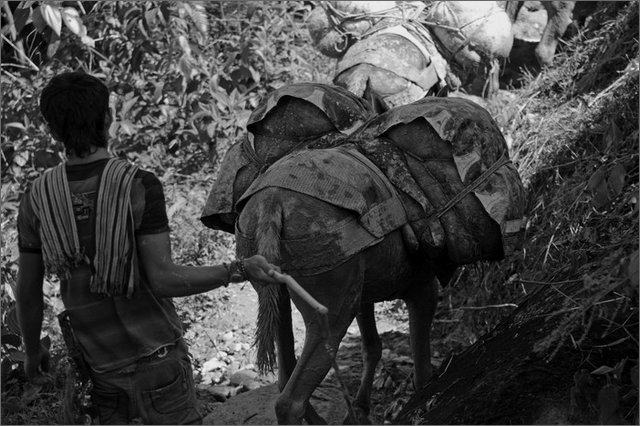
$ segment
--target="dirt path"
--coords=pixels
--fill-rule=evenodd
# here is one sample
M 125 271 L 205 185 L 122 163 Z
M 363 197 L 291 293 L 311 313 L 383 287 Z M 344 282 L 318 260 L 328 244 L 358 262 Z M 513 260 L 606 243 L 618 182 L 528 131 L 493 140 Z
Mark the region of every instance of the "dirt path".
M 178 303 L 185 321 L 189 326 L 186 335 L 194 360 L 194 373 L 206 424 L 277 424 L 273 405 L 278 394 L 275 376 L 259 377 L 254 365 L 255 352 L 252 346 L 257 314 L 257 295 L 248 283 L 217 290 L 215 298 L 207 294 L 198 296 L 197 304 L 207 308 L 193 313 L 193 300 L 186 299 Z M 374 424 L 382 424 L 387 417 L 398 410 L 392 403 L 408 391 L 412 366 L 408 343 L 407 323 L 384 314 L 378 309 L 378 327 L 383 343 L 383 355 L 374 384 L 373 405 L 370 417 Z M 351 396 L 355 395 L 360 378 L 361 362 L 359 331 L 354 321 L 343 340 L 338 353 L 338 362 Z M 346 410 L 345 400 L 332 370 L 323 383 L 315 392 L 311 402 L 331 425 L 342 423 Z M 294 309 L 293 318 L 297 355 L 304 339 L 304 324 L 298 311 Z

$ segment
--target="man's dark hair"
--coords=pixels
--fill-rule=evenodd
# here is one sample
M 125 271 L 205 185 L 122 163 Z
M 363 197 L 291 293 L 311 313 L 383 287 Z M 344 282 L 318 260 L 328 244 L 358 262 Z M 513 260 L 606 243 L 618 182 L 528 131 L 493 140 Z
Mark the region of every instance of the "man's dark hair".
M 54 137 L 62 142 L 68 152 L 73 151 L 77 156 L 82 157 L 92 152 L 92 147 L 107 147 L 107 140 L 105 129 L 109 104 L 109 91 L 105 84 L 97 78 L 83 72 L 67 72 L 54 77 L 43 90 L 40 99 L 40 110 Z

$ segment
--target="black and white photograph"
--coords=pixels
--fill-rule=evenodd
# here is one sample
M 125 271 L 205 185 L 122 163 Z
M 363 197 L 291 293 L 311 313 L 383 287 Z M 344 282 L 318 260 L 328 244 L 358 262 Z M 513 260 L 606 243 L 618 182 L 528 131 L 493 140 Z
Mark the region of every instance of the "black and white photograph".
M 193 424 L 218 425 L 329 424 L 639 425 L 639 397 L 640 23 L 638 1 L 188 1 L 0 1 L 0 6 L 1 277 L 0 290 L 0 423 L 8 425 Z

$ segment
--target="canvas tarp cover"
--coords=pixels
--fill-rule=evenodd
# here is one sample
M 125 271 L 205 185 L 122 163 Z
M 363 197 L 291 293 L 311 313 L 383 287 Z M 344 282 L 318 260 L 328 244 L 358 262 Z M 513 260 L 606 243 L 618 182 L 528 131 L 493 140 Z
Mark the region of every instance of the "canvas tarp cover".
M 234 185 L 238 177 L 238 172 L 244 167 L 250 164 L 251 161 L 242 153 L 243 148 L 241 142 L 231 146 L 227 151 L 223 159 L 215 181 L 210 191 L 200 218 L 204 225 L 212 229 L 222 230 L 226 232 L 233 233 L 233 227 L 226 223 L 221 219 L 221 215 L 235 214 L 234 201 L 242 194 L 234 194 Z
M 320 235 L 310 235 L 308 240 L 298 239 L 294 241 L 281 240 L 283 270 L 304 274 L 315 274 L 335 267 L 360 251 L 380 241 L 386 235 L 407 223 L 407 216 L 394 188 L 375 166 L 359 152 L 347 146 L 337 148 L 312 150 L 295 152 L 279 160 L 254 182 L 238 201 L 238 208 L 241 209 L 244 202 L 253 195 L 266 188 L 275 187 L 283 188 L 311 196 L 333 205 L 354 212 L 353 219 L 344 223 L 337 229 L 322 228 L 327 230 Z M 245 252 L 248 245 L 251 249 L 255 241 L 237 229 L 236 234 L 238 246 Z M 339 250 L 325 251 L 326 245 L 339 246 Z
M 246 182 L 237 182 L 240 170 L 244 167 L 265 167 L 266 158 L 258 158 L 255 145 L 259 143 L 270 143 L 293 149 L 301 149 L 312 143 L 317 147 L 322 147 L 323 143 L 333 144 L 336 135 L 345 137 L 360 127 L 371 114 L 362 100 L 344 89 L 336 86 L 318 83 L 295 83 L 280 88 L 268 94 L 251 114 L 247 124 L 248 133 L 242 143 L 234 144 L 226 153 L 215 181 L 210 192 L 201 217 L 203 224 L 209 228 L 232 232 L 221 216 L 236 213 L 234 204 L 242 194 L 236 194 L 237 188 Z M 327 138 L 292 140 L 284 140 L 284 137 L 267 138 L 259 135 L 255 136 L 250 132 L 260 130 L 261 122 L 267 114 L 272 113 L 279 117 L 284 115 L 282 109 L 278 108 L 280 100 L 287 97 L 303 99 L 321 110 L 338 131 Z M 290 126 L 292 121 L 299 123 L 303 121 L 297 118 L 295 113 L 288 119 L 281 119 L 283 126 Z
M 447 72 L 446 67 L 443 60 L 432 63 L 432 58 L 440 58 L 429 33 L 414 24 L 409 22 L 398 25 L 384 27 L 372 33 L 379 36 L 386 34 L 403 37 L 417 47 L 424 56 L 426 67 L 418 71 L 402 51 L 404 45 L 400 43 L 393 37 L 367 37 L 354 44 L 338 62 L 336 66 L 336 76 L 354 66 L 365 63 L 369 64 L 391 71 L 421 87 L 425 93 L 443 79 Z
M 426 98 L 411 104 L 398 107 L 375 118 L 354 136 L 369 158 L 382 169 L 396 187 L 406 193 L 415 194 L 405 188 L 417 188 L 423 193 L 411 196 L 415 205 L 420 205 L 421 212 L 409 212 L 411 222 L 419 238 L 436 247 L 446 247 L 448 258 L 457 265 L 482 260 L 496 260 L 518 248 L 521 243 L 524 221 L 525 192 L 517 170 L 509 160 L 507 145 L 499 129 L 488 112 L 474 102 L 459 98 Z M 385 145 L 379 141 L 372 143 L 378 137 L 402 151 L 402 164 L 393 164 L 393 155 L 386 154 L 375 159 L 377 150 Z M 417 124 L 422 123 L 430 125 L 407 130 L 410 123 Z M 404 167 L 408 173 L 395 173 Z M 429 137 L 428 130 L 437 133 Z
M 339 132 L 348 135 L 360 127 L 365 122 L 367 108 L 363 101 L 344 89 L 337 86 L 315 83 L 297 83 L 282 87 L 270 93 L 256 108 L 250 116 L 246 126 L 248 131 L 252 133 L 252 128 L 259 126 L 259 122 L 270 112 L 276 108 L 281 99 L 288 96 L 305 100 L 323 111 Z

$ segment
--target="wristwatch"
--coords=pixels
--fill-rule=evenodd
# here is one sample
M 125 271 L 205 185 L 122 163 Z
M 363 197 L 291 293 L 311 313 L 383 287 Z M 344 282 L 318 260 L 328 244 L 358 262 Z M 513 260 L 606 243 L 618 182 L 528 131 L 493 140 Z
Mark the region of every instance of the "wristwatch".
M 233 261 L 229 264 L 223 264 L 227 270 L 228 276 L 228 282 L 233 283 L 238 283 L 246 281 L 248 279 L 244 265 L 244 261 L 242 259 Z

